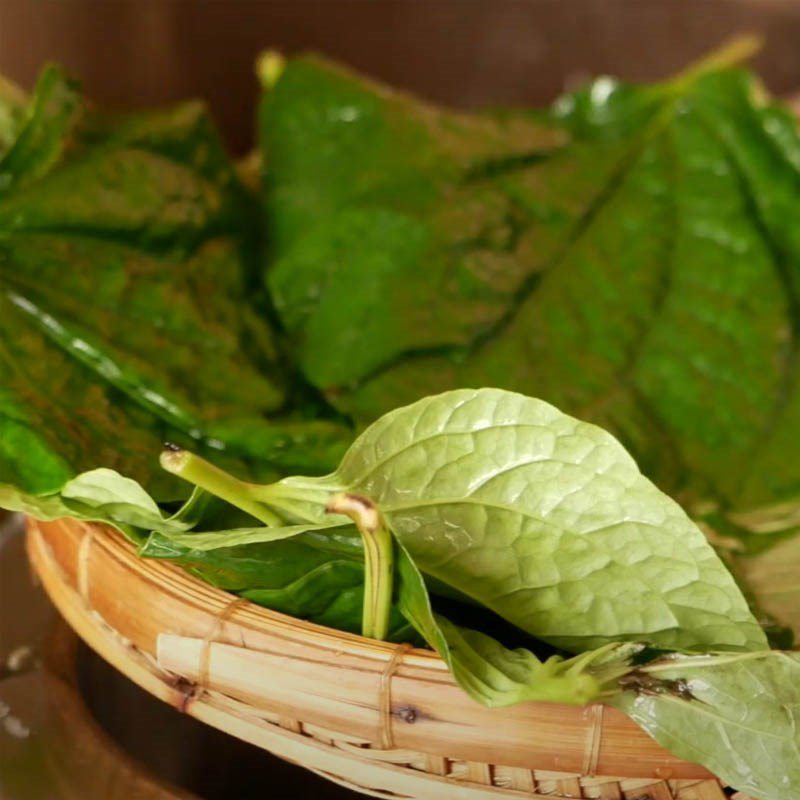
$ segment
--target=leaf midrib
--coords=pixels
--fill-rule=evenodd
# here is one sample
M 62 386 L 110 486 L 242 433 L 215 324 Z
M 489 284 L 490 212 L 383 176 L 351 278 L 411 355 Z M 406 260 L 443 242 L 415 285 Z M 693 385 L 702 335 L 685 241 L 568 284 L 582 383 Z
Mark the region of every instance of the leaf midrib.
M 797 368 L 800 363 L 800 297 L 796 286 L 789 274 L 789 266 L 777 242 L 773 239 L 769 225 L 763 216 L 760 202 L 749 177 L 730 145 L 711 122 L 705 109 L 699 106 L 697 110 L 699 121 L 708 134 L 715 139 L 726 155 L 727 160 L 735 172 L 751 218 L 770 256 L 770 262 L 787 299 L 791 337 L 783 361 L 781 389 L 759 435 L 755 437 L 748 457 L 752 462 L 778 427 L 783 414 L 797 394 Z M 777 155 L 779 159 L 796 173 L 796 169 L 778 149 L 769 137 L 762 135 L 761 139 Z M 746 471 L 740 478 L 738 486 L 731 496 L 739 496 L 751 475 Z
M 539 270 L 527 277 L 516 291 L 506 311 L 493 323 L 471 341 L 466 344 L 433 348 L 431 353 L 424 349 L 399 354 L 390 361 L 367 373 L 356 384 L 357 389 L 378 378 L 402 361 L 431 355 L 442 355 L 460 353 L 473 354 L 502 333 L 513 321 L 526 301 L 536 290 L 543 276 L 562 263 L 590 227 L 594 219 L 605 207 L 624 183 L 625 177 L 641 155 L 651 138 L 657 135 L 662 127 L 668 124 L 675 107 L 692 91 L 693 87 L 691 83 L 683 93 L 667 95 L 662 108 L 655 112 L 643 129 L 619 160 L 606 185 L 598 191 L 573 225 L 572 232 L 566 235 L 561 249 Z
M 546 425 L 537 423 L 514 423 L 510 424 L 493 424 L 478 428 L 472 428 L 464 430 L 441 430 L 427 436 L 414 439 L 373 464 L 365 471 L 356 477 L 348 479 L 348 485 L 355 488 L 364 483 L 375 473 L 395 459 L 418 446 L 421 446 L 446 436 L 466 436 L 501 429 L 522 429 L 547 430 Z M 585 466 L 580 462 L 571 462 L 546 456 L 529 463 L 548 462 L 578 466 Z M 592 475 L 598 475 L 603 473 L 593 471 Z M 464 455 L 475 455 L 475 450 L 470 453 Z
M 761 729 L 743 724 L 710 711 L 711 706 L 703 701 L 695 699 L 688 701 L 666 694 L 660 694 L 657 699 L 668 704 L 677 705 L 684 709 L 689 708 L 699 714 L 707 717 L 723 727 L 734 727 L 751 734 L 772 738 L 785 743 L 793 744 L 796 752 L 799 747 L 786 737 L 766 729 Z

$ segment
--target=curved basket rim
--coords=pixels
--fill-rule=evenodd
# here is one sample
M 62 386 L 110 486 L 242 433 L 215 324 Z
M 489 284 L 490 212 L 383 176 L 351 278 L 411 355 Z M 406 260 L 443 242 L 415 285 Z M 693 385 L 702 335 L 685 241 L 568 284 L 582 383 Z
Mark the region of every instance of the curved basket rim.
M 345 641 L 359 655 L 382 659 L 392 656 L 398 648 L 397 644 L 368 638 L 361 635 L 339 630 L 267 608 L 245 598 L 240 598 L 242 602 L 238 605 L 230 618 L 240 624 L 246 620 L 253 622 L 265 622 L 272 626 L 309 637 L 324 647 L 338 650 Z M 116 546 L 126 551 L 126 555 L 133 555 L 132 563 L 149 565 L 151 571 L 169 573 L 177 584 L 186 589 L 191 588 L 198 595 L 207 595 L 209 600 L 216 601 L 224 606 L 229 606 L 235 595 L 192 575 L 186 570 L 168 560 L 142 559 L 135 555 L 134 546 L 117 531 L 106 525 L 73 521 L 79 525 L 91 528 L 100 533 Z M 417 661 L 429 669 L 438 669 L 450 676 L 448 666 L 434 650 L 410 646 L 405 650 L 404 659 L 407 663 Z M 162 586 L 162 591 L 167 591 L 167 587 Z
M 401 659 L 396 659 L 399 645 L 380 642 L 305 621 L 258 606 L 202 581 L 173 563 L 139 558 L 132 544 L 107 526 L 68 520 L 41 523 L 30 520 L 28 544 L 30 558 L 49 594 L 68 590 L 86 606 L 73 612 L 102 620 L 160 670 L 159 685 L 144 688 L 178 707 L 182 702 L 173 685 L 163 685 L 164 669 L 176 676 L 191 674 L 158 661 L 162 637 L 177 639 L 225 658 L 232 650 L 272 658 L 271 669 L 278 654 L 295 669 L 316 668 L 316 678 L 329 683 L 326 696 L 330 701 L 337 679 L 380 683 L 389 663 L 399 662 L 388 678 L 392 687 L 401 680 L 397 703 L 410 697 L 422 710 L 436 713 L 409 727 L 395 717 L 394 688 L 389 689 L 389 732 L 400 730 L 397 747 L 448 759 L 507 764 L 510 768 L 592 774 L 579 766 L 584 763 L 591 708 L 532 702 L 505 709 L 501 725 L 489 715 L 497 712 L 472 702 L 456 684 L 445 662 L 433 651 L 405 647 Z M 622 713 L 608 708 L 598 730 L 603 752 L 596 775 L 629 775 L 621 780 L 666 779 L 714 781 L 704 768 L 684 762 L 663 750 Z M 383 715 L 377 695 L 364 689 L 360 697 L 367 705 L 331 705 L 327 715 L 314 704 L 295 704 L 288 712 L 298 721 L 359 738 L 373 748 L 385 748 L 373 722 Z M 143 596 L 154 597 L 149 614 L 134 615 L 118 599 L 122 587 L 133 609 Z M 208 636 L 209 622 L 224 619 L 225 637 L 217 627 Z M 243 637 L 240 647 L 226 640 L 231 631 Z M 184 614 L 185 629 L 165 609 Z M 92 570 L 98 573 L 91 590 L 87 582 Z M 356 721 L 348 717 L 350 708 L 363 715 Z M 114 584 L 114 578 L 128 582 L 125 588 Z M 274 710 L 268 703 L 254 706 Z M 225 692 L 199 682 L 202 687 Z M 149 628 L 147 637 L 139 628 Z

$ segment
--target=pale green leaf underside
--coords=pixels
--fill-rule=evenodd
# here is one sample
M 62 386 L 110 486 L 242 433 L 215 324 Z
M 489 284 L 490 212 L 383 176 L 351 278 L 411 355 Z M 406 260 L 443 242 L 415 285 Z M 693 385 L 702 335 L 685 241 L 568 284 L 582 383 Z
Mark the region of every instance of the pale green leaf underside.
M 626 693 L 614 702 L 664 746 L 685 760 L 701 763 L 735 788 L 760 800 L 797 800 L 800 796 L 800 653 L 773 652 L 736 656 L 677 658 L 663 666 L 646 670 L 648 675 L 669 680 L 684 680 L 695 699 L 687 700 L 668 694 L 653 695 Z
M 347 526 L 349 522 L 337 517 L 326 524 L 305 524 L 269 527 L 244 528 L 220 531 L 177 533 L 162 530 L 158 531 L 176 544 L 199 551 L 211 551 L 217 549 L 271 542 L 290 538 L 304 533 L 315 532 L 325 532 L 331 529 Z
M 704 537 L 679 506 L 643 477 L 631 457 L 609 433 L 566 415 L 542 401 L 495 389 L 465 390 L 430 397 L 385 415 L 357 439 L 334 475 L 324 479 L 287 479 L 281 485 L 312 493 L 312 487 L 342 487 L 375 500 L 419 569 L 478 601 L 527 632 L 573 651 L 588 650 L 612 641 L 637 641 L 668 649 L 701 651 L 709 648 L 756 649 L 766 646 L 764 636 L 734 581 Z
M 192 528 L 197 522 L 202 509 L 200 493 L 196 490 L 179 510 L 171 516 L 163 512 L 151 496 L 135 481 L 107 468 L 100 468 L 80 474 L 63 485 L 60 492 L 41 496 L 29 495 L 11 486 L 0 484 L 0 508 L 26 514 L 37 519 L 49 521 L 69 517 L 89 522 L 97 522 L 111 525 L 138 543 L 143 534 L 152 530 L 158 530 L 167 534 L 175 534 Z
M 628 646 L 613 645 L 567 660 L 554 656 L 543 662 L 527 649 L 510 650 L 484 633 L 459 627 L 432 610 L 423 579 L 406 550 L 400 545 L 397 554 L 398 594 L 397 602 L 402 613 L 447 663 L 457 682 L 472 698 L 489 707 L 502 707 L 525 701 L 555 702 L 583 705 L 596 698 L 605 682 L 627 671 L 627 663 L 632 651 Z

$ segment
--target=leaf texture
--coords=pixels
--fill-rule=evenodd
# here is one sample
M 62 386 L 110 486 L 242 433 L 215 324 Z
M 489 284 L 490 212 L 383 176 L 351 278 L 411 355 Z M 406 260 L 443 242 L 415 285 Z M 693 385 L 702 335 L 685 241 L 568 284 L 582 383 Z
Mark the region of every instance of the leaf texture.
M 647 480 L 618 441 L 602 429 L 564 414 L 545 402 L 502 390 L 484 389 L 447 392 L 391 412 L 369 427 L 352 445 L 335 474 L 320 479 L 288 478 L 277 484 L 290 496 L 307 496 L 324 509 L 326 492 L 346 491 L 369 498 L 381 511 L 419 569 L 491 609 L 526 632 L 570 650 L 583 652 L 613 641 L 635 641 L 666 649 L 703 651 L 710 648 L 759 649 L 767 643 L 735 582 L 701 532 L 678 505 Z

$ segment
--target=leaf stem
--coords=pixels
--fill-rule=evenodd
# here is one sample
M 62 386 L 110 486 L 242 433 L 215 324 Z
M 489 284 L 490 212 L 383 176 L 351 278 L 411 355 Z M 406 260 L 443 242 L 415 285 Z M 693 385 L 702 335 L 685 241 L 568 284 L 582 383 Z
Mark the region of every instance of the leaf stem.
M 701 76 L 707 73 L 732 67 L 748 60 L 758 53 L 763 45 L 763 37 L 753 34 L 747 34 L 735 37 L 678 73 L 670 83 L 679 92 L 683 91 L 687 85 L 692 83 Z
M 382 640 L 388 637 L 394 577 L 394 542 L 379 510 L 369 498 L 344 492 L 332 496 L 326 507 L 327 512 L 345 515 L 353 520 L 364 542 L 365 567 L 365 579 L 362 621 L 362 634 L 367 637 Z
M 243 481 L 220 469 L 196 454 L 173 445 L 167 445 L 160 457 L 161 466 L 169 472 L 201 488 L 239 508 L 269 526 L 281 526 L 285 523 L 279 516 L 252 496 L 254 485 Z

